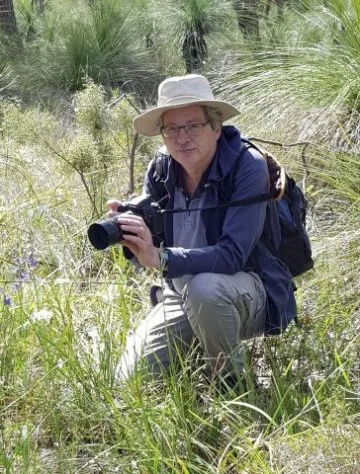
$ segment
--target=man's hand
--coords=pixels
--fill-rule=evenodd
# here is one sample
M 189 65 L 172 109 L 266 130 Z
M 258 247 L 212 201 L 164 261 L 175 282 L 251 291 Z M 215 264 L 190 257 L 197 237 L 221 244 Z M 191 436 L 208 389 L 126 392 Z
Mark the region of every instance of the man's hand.
M 123 232 L 123 239 L 120 244 L 128 247 L 137 258 L 140 264 L 145 267 L 158 268 L 160 267 L 159 249 L 153 245 L 152 236 L 142 217 L 131 214 L 120 214 L 118 221 Z
M 109 200 L 106 203 L 109 209 L 109 211 L 107 214 L 108 217 L 113 217 L 118 214 L 119 214 L 118 208 L 119 209 L 123 204 L 121 201 L 113 199 Z
M 124 235 L 123 236 L 124 240 L 120 241 L 120 244 L 127 247 L 134 254 L 141 265 L 145 267 L 156 268 L 160 268 L 160 264 L 159 249 L 153 245 L 152 236 L 149 229 L 141 216 L 129 213 L 118 213 L 118 208 L 122 205 L 122 201 L 113 200 L 109 200 L 107 204 L 110 210 L 107 216 L 112 217 L 119 214 L 118 222 Z

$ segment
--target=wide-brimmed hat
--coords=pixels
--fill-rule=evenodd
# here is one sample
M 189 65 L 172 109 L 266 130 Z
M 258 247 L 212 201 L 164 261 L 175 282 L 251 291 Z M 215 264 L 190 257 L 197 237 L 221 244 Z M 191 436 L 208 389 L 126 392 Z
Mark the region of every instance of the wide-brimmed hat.
M 190 74 L 184 76 L 168 78 L 161 83 L 158 88 L 158 97 L 157 106 L 142 113 L 134 119 L 134 127 L 140 133 L 147 136 L 155 136 L 160 134 L 161 116 L 167 111 L 171 109 L 178 108 L 190 105 L 204 105 L 212 107 L 221 113 L 223 122 L 241 113 L 232 105 L 224 101 L 214 99 L 214 97 L 208 80 L 203 76 L 196 74 Z

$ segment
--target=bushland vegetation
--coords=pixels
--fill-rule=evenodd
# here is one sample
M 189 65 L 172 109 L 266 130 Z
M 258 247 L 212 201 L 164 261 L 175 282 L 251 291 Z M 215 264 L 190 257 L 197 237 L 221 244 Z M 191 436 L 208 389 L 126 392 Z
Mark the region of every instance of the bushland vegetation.
M 0 8 L 0 473 L 49 473 L 331 473 L 354 474 L 359 472 L 360 325 L 359 266 L 360 167 L 359 163 L 360 7 L 358 0 L 310 0 L 240 2 L 223 0 L 117 0 L 6 0 Z M 315 269 L 296 279 L 299 322 L 279 337 L 247 343 L 248 380 L 245 392 L 219 391 L 216 383 L 204 381 L 200 369 L 184 359 L 182 372 L 157 383 L 141 375 L 119 387 L 114 374 L 128 332 L 149 310 L 148 288 L 159 275 L 129 266 L 116 246 L 100 253 L 91 248 L 86 238 L 87 225 L 104 213 L 107 197 L 127 198 L 140 190 L 143 173 L 158 141 L 141 138 L 132 129 L 132 119 L 140 110 L 153 103 L 158 82 L 166 76 L 195 71 L 207 74 L 217 94 L 237 105 L 242 112 L 237 123 L 245 136 L 262 139 L 303 187 L 309 200 L 308 226 L 314 251 Z

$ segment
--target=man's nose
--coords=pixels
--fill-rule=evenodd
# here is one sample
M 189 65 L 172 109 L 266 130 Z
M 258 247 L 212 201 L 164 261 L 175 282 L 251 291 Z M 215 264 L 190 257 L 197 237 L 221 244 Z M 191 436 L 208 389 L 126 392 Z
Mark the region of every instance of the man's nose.
M 178 133 L 177 140 L 177 141 L 181 143 L 186 143 L 184 142 L 189 141 L 189 137 L 185 129 L 186 128 L 180 128 Z

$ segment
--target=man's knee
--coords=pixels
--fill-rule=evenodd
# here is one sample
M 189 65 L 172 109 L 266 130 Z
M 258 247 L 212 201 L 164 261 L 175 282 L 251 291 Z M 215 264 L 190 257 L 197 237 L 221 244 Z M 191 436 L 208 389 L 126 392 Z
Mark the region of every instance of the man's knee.
M 212 357 L 217 358 L 220 353 L 228 354 L 234 349 L 238 342 L 239 326 L 239 319 L 236 314 L 237 312 L 231 300 L 224 284 L 225 279 L 219 274 L 202 273 L 194 275 L 188 282 L 187 288 L 185 294 L 185 308 L 192 328 L 205 352 Z
M 190 305 L 198 308 L 200 305 L 205 306 L 219 303 L 219 301 L 227 299 L 226 289 L 223 284 L 223 280 L 220 275 L 212 273 L 200 273 L 192 276 L 188 281 L 185 293 L 185 298 Z
M 184 297 L 185 309 L 190 323 L 198 338 L 200 330 L 204 335 L 211 333 L 211 337 L 216 337 L 216 334 L 222 331 L 220 327 L 221 323 L 219 319 L 219 310 L 221 313 L 221 308 L 227 307 L 228 308 L 232 306 L 232 303 L 222 279 L 220 275 L 208 273 L 201 273 L 193 276 L 188 282 Z M 223 337 L 223 334 L 219 334 L 219 337 Z M 233 308 L 230 312 L 233 313 Z
M 221 337 L 225 334 L 228 339 L 236 340 L 238 336 L 245 339 L 259 335 L 263 332 L 266 314 L 266 293 L 260 280 L 257 275 L 240 272 L 234 275 L 230 275 L 203 273 L 194 275 L 189 281 L 184 295 L 185 309 L 190 323 L 197 336 L 200 330 L 205 334 L 211 332 L 212 337 Z

